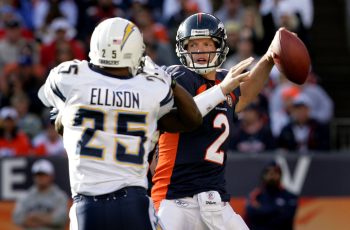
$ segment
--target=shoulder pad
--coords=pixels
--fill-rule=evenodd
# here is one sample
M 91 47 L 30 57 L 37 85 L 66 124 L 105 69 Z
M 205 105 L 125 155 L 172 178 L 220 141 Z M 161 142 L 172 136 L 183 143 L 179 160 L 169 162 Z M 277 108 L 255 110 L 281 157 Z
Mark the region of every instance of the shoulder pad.
M 54 71 L 55 72 L 59 74 L 77 74 L 78 72 L 78 66 L 83 62 L 76 59 L 75 60 L 63 62 L 53 69 Z

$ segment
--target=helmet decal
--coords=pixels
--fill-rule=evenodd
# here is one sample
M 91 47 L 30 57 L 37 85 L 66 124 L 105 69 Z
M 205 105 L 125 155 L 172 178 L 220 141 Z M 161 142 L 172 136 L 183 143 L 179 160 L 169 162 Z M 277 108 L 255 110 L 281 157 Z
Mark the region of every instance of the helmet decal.
M 200 24 L 202 20 L 202 14 L 200 13 L 198 13 L 197 18 L 197 23 Z
M 145 48 L 142 35 L 140 31 L 136 25 L 128 20 L 118 17 L 103 20 L 95 29 L 91 36 L 89 58 L 90 56 L 90 62 L 97 66 L 106 67 L 119 68 L 128 67 L 130 72 L 135 75 L 142 65 Z
M 192 29 L 191 32 L 191 36 L 208 36 L 210 32 L 209 33 L 209 29 Z
M 132 32 L 134 31 L 135 27 L 135 25 L 133 23 L 129 22 L 125 28 L 124 33 L 124 35 L 121 42 L 121 48 L 122 50 L 126 41 L 129 37 Z

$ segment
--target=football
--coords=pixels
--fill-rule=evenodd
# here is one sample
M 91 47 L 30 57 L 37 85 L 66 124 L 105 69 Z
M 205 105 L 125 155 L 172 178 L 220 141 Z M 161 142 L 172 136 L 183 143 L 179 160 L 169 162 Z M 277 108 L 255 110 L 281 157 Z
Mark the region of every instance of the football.
M 296 35 L 284 28 L 280 28 L 276 33 L 273 43 L 272 51 L 274 52 L 274 62 L 280 72 L 286 76 L 289 80 L 295 83 L 300 85 L 305 82 L 310 71 L 310 65 L 311 63 L 309 54 L 307 49 L 305 45 Z

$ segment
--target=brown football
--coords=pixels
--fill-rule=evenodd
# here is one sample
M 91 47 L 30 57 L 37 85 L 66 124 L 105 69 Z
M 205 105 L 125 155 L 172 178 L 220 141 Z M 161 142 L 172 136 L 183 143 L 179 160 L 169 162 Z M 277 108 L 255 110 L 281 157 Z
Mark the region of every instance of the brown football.
M 310 65 L 311 63 L 309 54 L 307 49 L 304 43 L 294 34 L 283 28 L 278 30 L 276 37 L 277 40 L 273 42 L 273 48 L 272 50 L 275 54 L 274 58 L 274 62 L 280 72 L 284 74 L 289 80 L 295 83 L 300 85 L 305 82 L 310 71 Z

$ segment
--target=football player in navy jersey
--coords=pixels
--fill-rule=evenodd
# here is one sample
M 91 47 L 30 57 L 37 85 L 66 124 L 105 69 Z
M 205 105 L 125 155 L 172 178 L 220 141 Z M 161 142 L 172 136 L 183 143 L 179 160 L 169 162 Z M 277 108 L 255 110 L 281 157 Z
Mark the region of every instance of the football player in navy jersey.
M 169 131 L 186 131 L 194 129 L 202 122 L 202 117 L 191 95 L 178 84 L 172 83 L 170 76 L 162 69 L 143 56 L 145 48 L 142 36 L 138 28 L 130 21 L 117 17 L 104 20 L 95 29 L 91 38 L 89 58 L 91 62 L 74 60 L 62 63 L 58 66 L 52 69 L 45 83 L 38 92 L 39 97 L 46 106 L 54 108 L 58 113 L 56 120 L 57 128 L 63 135 L 63 140 L 69 161 L 70 184 L 74 202 L 70 210 L 70 230 L 94 230 L 101 229 L 105 230 L 126 229 L 149 230 L 161 229 L 159 219 L 155 214 L 152 202 L 146 191 L 148 185 L 146 175 L 149 167 L 148 162 L 148 155 L 155 145 L 153 140 L 158 128 Z M 177 111 L 173 110 L 174 103 L 178 106 Z
M 203 117 L 203 124 L 194 131 L 185 133 L 162 133 L 159 140 L 158 160 L 153 179 L 152 198 L 158 211 L 159 216 L 167 230 L 189 229 L 193 230 L 208 229 L 249 229 L 241 217 L 233 211 L 229 204 L 230 195 L 226 192 L 224 175 L 226 159 L 226 154 L 230 137 L 230 129 L 234 120 L 234 114 L 249 105 L 263 88 L 265 83 L 274 64 L 273 60 L 272 43 L 270 48 L 266 53 L 249 72 L 241 73 L 252 63 L 253 59 L 249 58 L 232 67 L 229 71 L 219 68 L 224 61 L 228 50 L 226 42 L 226 32 L 223 24 L 219 19 L 212 15 L 204 13 L 199 13 L 190 16 L 182 22 L 178 29 L 176 39 L 176 51 L 182 65 L 171 66 L 167 68 L 167 72 L 194 97 L 197 105 Z M 229 79 L 236 76 L 244 76 L 235 84 L 225 84 Z

